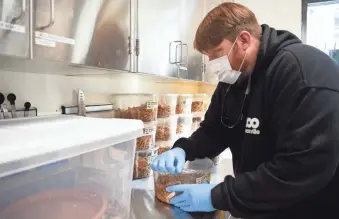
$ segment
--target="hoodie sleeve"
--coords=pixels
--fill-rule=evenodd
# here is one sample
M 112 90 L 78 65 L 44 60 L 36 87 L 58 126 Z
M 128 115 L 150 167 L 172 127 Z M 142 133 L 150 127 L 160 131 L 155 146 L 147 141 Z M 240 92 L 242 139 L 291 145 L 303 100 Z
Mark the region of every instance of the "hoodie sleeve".
M 221 123 L 221 107 L 224 95 L 225 89 L 225 84 L 219 83 L 212 97 L 210 105 L 205 115 L 205 118 L 203 122 L 201 122 L 200 126 L 197 131 L 194 132 L 191 137 L 187 138 L 182 138 L 175 142 L 173 148 L 179 147 L 183 149 L 186 153 L 186 159 L 191 161 L 198 158 L 214 158 L 226 149 L 226 142 L 223 141 L 224 137 L 223 136 L 228 134 L 230 130 L 224 127 Z
M 235 178 L 226 175 L 224 182 L 216 186 L 212 191 L 212 201 L 215 208 L 230 211 L 235 217 L 249 217 L 272 212 L 304 200 L 324 189 L 332 179 L 336 170 L 339 158 L 339 137 L 338 133 L 339 127 L 339 92 L 325 88 L 313 88 L 306 85 L 297 61 L 288 54 L 275 66 L 275 75 L 280 74 L 279 78 L 270 80 L 272 85 L 270 91 L 275 98 L 273 105 L 272 121 L 278 134 L 276 145 L 271 145 L 276 149 L 275 154 L 271 160 L 258 166 L 256 171 L 240 174 Z

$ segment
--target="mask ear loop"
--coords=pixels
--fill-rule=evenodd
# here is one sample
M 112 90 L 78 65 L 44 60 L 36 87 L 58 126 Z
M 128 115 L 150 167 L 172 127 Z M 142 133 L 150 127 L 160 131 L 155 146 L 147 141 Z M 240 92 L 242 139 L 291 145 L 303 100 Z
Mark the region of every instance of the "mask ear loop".
M 227 56 L 228 58 L 231 53 L 234 47 L 239 36 L 237 36 L 228 54 Z
M 244 57 L 242 61 L 238 71 L 241 72 L 241 68 L 242 68 L 244 63 L 247 56 L 247 51 L 246 49 Z
M 244 57 L 242 61 L 238 71 L 240 72 L 242 67 L 243 67 L 243 65 L 247 56 L 247 51 L 246 49 Z M 239 36 L 238 35 L 234 42 L 227 56 L 228 58 L 233 49 Z

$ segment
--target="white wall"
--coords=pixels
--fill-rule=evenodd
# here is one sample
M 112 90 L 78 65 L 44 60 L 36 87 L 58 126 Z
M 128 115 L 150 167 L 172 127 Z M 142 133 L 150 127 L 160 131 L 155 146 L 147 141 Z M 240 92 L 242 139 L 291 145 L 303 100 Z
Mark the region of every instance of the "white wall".
M 148 76 L 136 75 L 125 73 L 109 75 L 93 76 L 68 76 L 48 74 L 22 73 L 5 71 L 0 70 L 0 91 L 6 95 L 11 92 L 16 94 L 17 98 L 17 108 L 23 108 L 23 104 L 27 101 L 31 102 L 32 106 L 37 107 L 40 115 L 60 113 L 60 106 L 64 104 L 69 105 L 77 104 L 77 99 L 74 91 L 79 88 L 84 89 L 86 97 L 86 103 L 91 104 L 95 103 L 100 104 L 109 102 L 108 95 L 114 93 L 198 93 L 201 88 L 202 84 L 195 82 L 186 82 L 163 80 Z M 106 93 L 107 95 L 103 95 L 91 94 L 85 91 L 90 91 L 94 93 Z M 206 86 L 213 92 L 214 86 Z M 208 89 L 204 89 L 204 92 L 208 92 Z
M 233 1 L 244 5 L 251 9 L 256 15 L 260 23 L 265 23 L 277 29 L 281 29 L 290 31 L 296 35 L 300 38 L 301 36 L 301 20 L 302 22 L 301 13 L 302 15 L 301 6 L 302 5 L 301 0 L 235 0 Z

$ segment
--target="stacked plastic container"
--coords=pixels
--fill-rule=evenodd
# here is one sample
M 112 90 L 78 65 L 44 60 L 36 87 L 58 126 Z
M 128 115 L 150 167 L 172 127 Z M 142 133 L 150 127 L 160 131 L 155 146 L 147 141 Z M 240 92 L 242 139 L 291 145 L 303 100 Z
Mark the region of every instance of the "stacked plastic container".
M 210 99 L 207 94 L 195 94 L 193 95 L 192 108 L 191 106 L 192 112 L 192 132 L 196 131 L 200 126 L 200 124 L 204 119 L 205 114 L 208 108 L 210 103 Z M 215 165 L 219 163 L 219 156 L 216 157 L 212 159 L 212 160 Z
M 159 96 L 158 114 L 157 117 L 158 117 L 155 141 L 156 139 L 156 145 L 158 149 L 158 154 L 160 154 L 170 150 L 176 138 L 177 118 L 175 114 L 176 114 L 177 100 L 178 95 L 174 94 L 163 94 Z
M 200 126 L 200 123 L 203 121 L 205 113 L 208 107 L 208 102 L 209 102 L 207 94 L 195 94 L 194 93 L 191 107 L 192 113 L 192 132 L 196 131 Z
M 177 126 L 176 130 L 177 138 L 185 137 L 189 137 L 191 135 L 192 131 L 191 129 L 192 125 L 192 108 L 193 94 L 180 94 L 178 97 L 176 109 L 177 119 Z
M 152 175 L 152 171 L 150 165 L 154 159 L 158 154 L 158 149 L 155 142 L 156 134 L 156 129 L 158 109 L 158 104 L 157 95 L 153 94 L 115 94 L 111 96 L 111 101 L 114 106 L 114 117 L 116 118 L 133 119 L 142 120 L 144 124 L 143 132 L 143 136 L 137 139 L 135 159 L 133 173 L 133 179 L 139 179 L 146 178 Z

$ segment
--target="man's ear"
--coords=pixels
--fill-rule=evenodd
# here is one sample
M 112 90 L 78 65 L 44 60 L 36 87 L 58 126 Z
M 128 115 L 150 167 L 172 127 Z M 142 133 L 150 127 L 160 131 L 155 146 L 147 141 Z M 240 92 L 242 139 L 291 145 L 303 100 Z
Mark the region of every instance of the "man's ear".
M 242 44 L 238 46 L 243 50 L 246 51 L 250 45 L 251 41 L 251 34 L 247 31 L 242 31 L 239 36 L 238 38 L 241 43 Z

